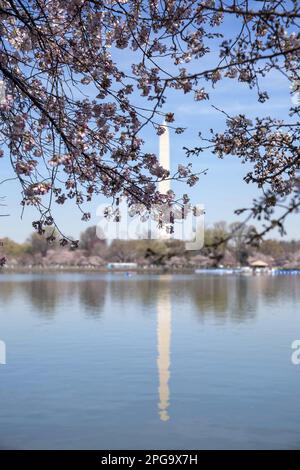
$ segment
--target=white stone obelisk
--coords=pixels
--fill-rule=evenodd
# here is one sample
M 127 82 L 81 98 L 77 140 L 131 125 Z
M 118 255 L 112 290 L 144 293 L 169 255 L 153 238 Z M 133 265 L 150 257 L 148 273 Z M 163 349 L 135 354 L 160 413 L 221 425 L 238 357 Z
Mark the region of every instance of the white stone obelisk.
M 164 133 L 160 135 L 159 140 L 159 161 L 161 166 L 166 170 L 170 171 L 170 151 L 169 134 L 169 130 L 164 121 L 162 127 L 164 127 L 165 131 Z M 165 194 L 171 189 L 170 179 L 159 182 L 158 188 L 160 193 Z

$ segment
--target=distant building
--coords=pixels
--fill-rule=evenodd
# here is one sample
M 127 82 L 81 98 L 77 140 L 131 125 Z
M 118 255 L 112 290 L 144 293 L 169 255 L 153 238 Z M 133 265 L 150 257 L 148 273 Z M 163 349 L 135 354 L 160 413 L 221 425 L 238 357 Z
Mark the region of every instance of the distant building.
M 253 261 L 255 262 L 250 263 L 250 267 L 252 268 L 253 272 L 258 273 L 268 272 L 270 270 L 270 266 L 265 261 L 259 260 Z

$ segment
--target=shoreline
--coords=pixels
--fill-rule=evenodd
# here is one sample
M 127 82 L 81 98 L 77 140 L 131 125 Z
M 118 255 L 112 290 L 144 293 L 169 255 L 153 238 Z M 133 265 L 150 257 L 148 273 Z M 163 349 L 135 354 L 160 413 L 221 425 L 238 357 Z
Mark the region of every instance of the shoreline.
M 103 267 L 96 268 L 86 267 L 75 267 L 65 266 L 63 267 L 30 267 L 32 268 L 24 267 L 4 267 L 0 270 L 0 274 L 15 273 L 33 273 L 62 272 L 79 273 L 83 272 L 88 273 L 126 273 L 149 274 L 162 274 L 166 273 L 193 274 L 196 270 L 192 268 L 167 268 L 163 267 L 151 268 L 143 268 L 143 267 L 131 269 L 124 269 L 120 268 L 116 269 L 111 269 Z
M 281 267 L 275 268 L 273 272 L 262 272 L 242 273 L 237 270 L 239 269 L 215 268 L 190 268 L 150 267 L 139 267 L 132 269 L 118 268 L 112 269 L 104 267 L 91 267 L 65 266 L 59 267 L 55 266 L 43 267 L 11 267 L 5 266 L 0 269 L 0 274 L 14 274 L 63 273 L 76 273 L 115 274 L 146 274 L 144 275 L 153 274 L 192 274 L 216 276 L 238 276 L 247 277 L 287 275 L 300 275 L 300 268 L 291 269 L 279 268 Z

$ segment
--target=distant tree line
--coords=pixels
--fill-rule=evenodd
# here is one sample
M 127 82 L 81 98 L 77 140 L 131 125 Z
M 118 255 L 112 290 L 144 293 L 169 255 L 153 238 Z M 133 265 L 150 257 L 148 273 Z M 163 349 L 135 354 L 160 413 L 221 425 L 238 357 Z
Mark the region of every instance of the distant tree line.
M 95 226 L 88 227 L 80 236 L 79 248 L 75 250 L 69 246 L 62 246 L 54 228 L 49 227 L 43 235 L 32 233 L 24 243 L 18 243 L 8 238 L 3 238 L 0 248 L 0 260 L 6 260 L 7 266 L 49 266 L 53 265 L 87 267 L 101 267 L 110 262 L 136 262 L 139 266 L 167 267 L 174 268 L 193 267 L 237 266 L 245 266 L 255 259 L 261 259 L 274 266 L 282 266 L 288 268 L 300 267 L 300 240 L 283 241 L 283 240 L 267 239 L 260 241 L 256 247 L 247 242 L 255 232 L 255 227 L 236 223 L 228 224 L 221 220 L 205 230 L 205 236 L 204 247 L 199 251 L 186 251 L 184 242 L 179 240 L 115 240 L 110 243 L 97 237 Z

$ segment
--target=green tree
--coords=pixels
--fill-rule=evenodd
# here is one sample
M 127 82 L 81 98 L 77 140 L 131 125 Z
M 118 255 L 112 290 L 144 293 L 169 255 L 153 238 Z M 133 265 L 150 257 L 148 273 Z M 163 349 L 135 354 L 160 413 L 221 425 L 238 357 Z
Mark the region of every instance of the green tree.
M 55 228 L 51 227 L 47 227 L 42 235 L 35 232 L 31 234 L 27 241 L 27 253 L 33 255 L 38 254 L 45 257 L 49 248 L 57 248 L 59 245 L 59 235 Z
M 2 238 L 2 245 L 3 243 L 2 249 L 5 254 L 10 257 L 17 257 L 22 255 L 26 252 L 28 248 L 28 244 L 20 244 L 8 238 L 4 238 L 3 240 Z
M 288 249 L 285 250 L 284 247 L 281 242 L 273 239 L 267 239 L 262 241 L 259 247 L 259 251 L 264 254 L 267 255 L 277 258 L 283 257 L 288 251 Z
M 247 224 L 242 224 L 238 222 L 235 222 L 229 225 L 230 238 L 229 245 L 231 249 L 235 256 L 237 262 L 242 265 L 246 265 L 249 256 L 251 251 L 249 244 L 249 240 L 257 233 L 255 227 L 246 225 Z
M 86 251 L 88 255 L 101 254 L 106 246 L 106 242 L 103 238 L 99 238 L 99 229 L 102 235 L 103 234 L 102 230 L 98 227 L 94 226 L 90 226 L 92 227 L 88 227 L 85 231 L 81 233 L 80 238 L 80 240 L 79 247 Z
M 229 232 L 226 221 L 221 221 L 215 223 L 212 228 L 205 229 L 204 243 L 203 254 L 207 255 L 214 260 L 216 265 L 222 262 L 226 249 L 228 244 Z

